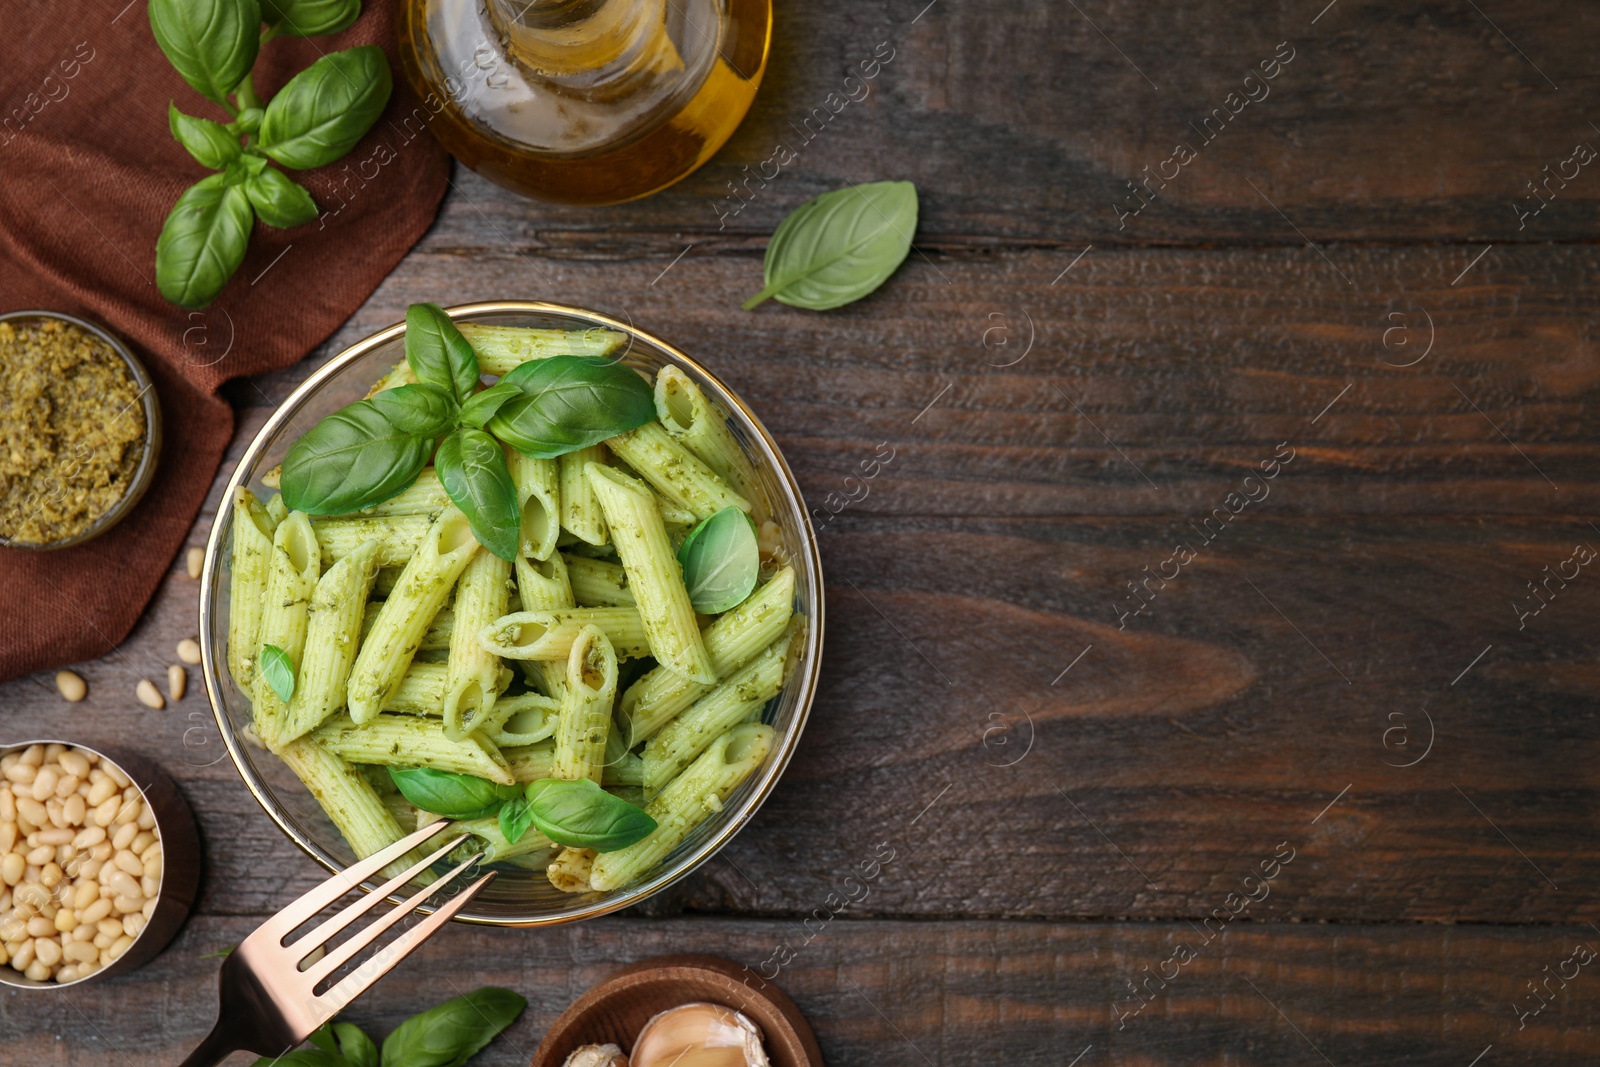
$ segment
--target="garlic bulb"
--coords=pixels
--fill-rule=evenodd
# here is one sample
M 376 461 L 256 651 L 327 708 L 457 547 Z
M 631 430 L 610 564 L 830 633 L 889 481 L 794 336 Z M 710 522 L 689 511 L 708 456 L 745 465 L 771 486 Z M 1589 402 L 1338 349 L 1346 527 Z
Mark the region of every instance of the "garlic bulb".
M 746 1016 L 722 1005 L 699 1002 L 682 1005 L 659 1014 L 649 1020 L 636 1039 L 631 1056 L 632 1067 L 769 1067 L 759 1028 Z
M 573 1051 L 564 1062 L 563 1067 L 629 1067 L 628 1057 L 614 1044 L 583 1046 Z

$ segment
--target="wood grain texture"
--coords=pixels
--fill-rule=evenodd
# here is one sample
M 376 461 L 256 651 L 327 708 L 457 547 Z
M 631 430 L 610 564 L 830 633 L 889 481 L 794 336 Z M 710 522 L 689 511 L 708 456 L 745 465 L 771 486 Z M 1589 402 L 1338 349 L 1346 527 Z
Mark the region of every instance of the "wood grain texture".
M 436 1000 L 493 981 L 530 996 L 528 1015 L 477 1062 L 525 1065 L 545 1028 L 583 991 L 628 960 L 698 950 L 778 971 L 835 1065 L 1404 1063 L 1445 1067 L 1591 1063 L 1600 1052 L 1589 969 L 1527 1020 L 1529 985 L 1559 968 L 1579 939 L 1600 948 L 1597 635 L 1600 576 L 1572 563 L 1577 544 L 1600 547 L 1596 208 L 1600 180 L 1587 165 L 1534 216 L 1528 186 L 1600 134 L 1585 118 L 1600 11 L 1557 4 L 1069 4 L 1022 8 L 915 2 L 778 6 L 773 64 L 750 118 L 711 164 L 659 197 L 599 211 L 531 204 L 459 169 L 437 224 L 365 306 L 304 365 L 228 386 L 240 420 L 229 461 L 311 367 L 423 301 L 539 298 L 599 309 L 682 346 L 741 394 L 776 436 L 822 526 L 829 621 L 822 688 L 798 754 L 771 800 L 733 844 L 689 879 L 625 916 L 537 933 L 450 929 L 351 1011 L 378 1034 Z M 46 673 L 0 686 L 5 738 L 58 733 L 142 749 L 178 777 L 199 815 L 209 863 L 196 916 L 173 948 L 140 973 L 55 1000 L 0 995 L 0 1028 L 20 1063 L 166 1065 L 210 1024 L 215 952 L 323 876 L 257 809 L 224 756 L 194 671 L 186 701 L 154 713 L 132 699 L 138 677 L 158 678 L 195 625 L 197 588 L 177 563 L 144 621 L 114 655 L 82 667 L 91 696 L 69 708 Z M 744 314 L 772 227 L 805 198 L 880 177 L 916 180 L 923 208 L 914 252 L 888 286 L 825 316 L 771 305 Z M 1295 57 L 1136 217 L 1126 183 L 1157 164 L 1286 40 Z M 892 53 L 863 96 L 823 121 L 812 114 L 881 43 Z M 204 358 L 250 342 L 207 317 Z M 780 141 L 799 151 L 775 177 L 752 179 Z M 1165 988 L 1155 978 L 1183 943 L 1197 954 Z M 204 543 L 217 491 L 191 537 Z M 880 446 L 895 458 L 864 478 Z
M 838 1067 L 963 1067 L 999 1063 L 1028 1067 L 1119 1064 L 1260 1067 L 1322 1063 L 1391 1063 L 1463 1067 L 1492 1045 L 1487 1063 L 1540 1067 L 1587 1062 L 1600 1016 L 1591 963 L 1564 987 L 1552 978 L 1543 1011 L 1522 1025 L 1518 1013 L 1535 1005 L 1526 983 L 1557 971 L 1580 942 L 1600 949 L 1600 939 L 1587 927 L 1266 926 L 1241 920 L 1207 944 L 1185 924 L 902 923 L 839 919 L 808 933 L 796 924 L 739 920 L 604 920 L 540 931 L 492 931 L 450 926 L 352 1007 L 347 1017 L 380 1038 L 407 1015 L 487 983 L 518 989 L 531 1003 L 520 1021 L 473 1062 L 476 1067 L 526 1066 L 543 1033 L 575 998 L 626 962 L 674 951 L 685 943 L 771 974 L 810 1019 L 828 1064 Z M 0 1028 L 8 1036 L 7 1061 L 49 1067 L 115 1063 L 125 1067 L 168 1067 L 196 1042 L 213 1020 L 216 961 L 197 958 L 235 943 L 252 928 L 249 919 L 205 918 L 193 922 L 176 946 L 138 975 L 52 997 L 0 994 Z M 1182 943 L 1196 953 L 1190 963 L 1168 965 Z M 1148 1003 L 1138 1016 L 1130 984 L 1139 985 Z M 794 955 L 786 965 L 767 963 L 785 944 Z

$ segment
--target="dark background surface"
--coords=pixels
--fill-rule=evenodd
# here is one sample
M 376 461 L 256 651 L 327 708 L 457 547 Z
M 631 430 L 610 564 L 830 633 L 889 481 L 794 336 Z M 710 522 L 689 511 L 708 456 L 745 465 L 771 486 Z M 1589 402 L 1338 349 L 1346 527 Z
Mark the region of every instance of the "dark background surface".
M 438 223 L 378 292 L 306 365 L 229 386 L 240 422 L 231 457 L 312 366 L 423 301 L 542 298 L 613 313 L 686 348 L 740 393 L 776 435 L 814 508 L 844 507 L 820 533 L 829 598 L 823 685 L 797 758 L 760 815 L 720 857 L 642 911 L 546 932 L 450 928 L 349 1012 L 376 1033 L 453 992 L 495 982 L 527 994 L 531 1009 L 478 1063 L 525 1064 L 544 1029 L 583 989 L 625 962 L 666 952 L 710 951 L 779 973 L 835 1065 L 1585 1064 L 1599 1056 L 1600 975 L 1581 970 L 1535 1015 L 1529 990 L 1585 943 L 1600 950 L 1596 800 L 1598 571 L 1584 565 L 1535 616 L 1529 586 L 1599 539 L 1594 422 L 1600 171 L 1585 165 L 1536 216 L 1527 186 L 1591 143 L 1599 9 L 1551 3 L 1039 4 L 779 4 L 774 60 L 752 115 L 713 163 L 664 195 L 616 209 L 576 210 L 529 204 L 459 169 Z M 209 862 L 198 912 L 169 951 L 136 975 L 51 996 L 0 992 L 7 1063 L 170 1065 L 210 1026 L 217 952 L 323 875 L 268 822 L 223 755 L 194 669 L 185 701 L 153 713 L 132 698 L 137 677 L 161 678 L 177 640 L 197 632 L 197 589 L 178 560 L 145 621 L 114 655 L 83 666 L 90 699 L 69 709 L 45 673 L 0 687 L 6 734 L 128 744 L 157 757 L 180 781 L 200 816 Z M 916 251 L 878 294 L 833 313 L 737 306 L 760 286 L 760 256 L 773 226 L 804 199 L 842 183 L 912 178 L 923 198 Z M 883 41 L 895 51 L 864 101 L 847 106 L 736 214 L 725 196 Z M 1192 130 L 1260 61 L 1294 56 L 1213 141 Z M 1198 153 L 1138 216 L 1126 184 L 1182 141 Z M 894 853 L 862 899 L 824 923 L 829 899 L 886 841 Z M 1180 543 L 1198 552 L 1137 616 L 1128 584 L 1165 567 Z M 896 458 L 869 482 L 848 481 L 883 441 Z M 1239 511 L 1208 545 L 1196 527 L 1217 508 Z M 1207 916 L 1239 913 L 1208 941 Z M 1277 455 L 1274 479 L 1245 482 Z M 203 544 L 215 498 L 190 539 Z M 204 342 L 228 350 L 224 322 Z

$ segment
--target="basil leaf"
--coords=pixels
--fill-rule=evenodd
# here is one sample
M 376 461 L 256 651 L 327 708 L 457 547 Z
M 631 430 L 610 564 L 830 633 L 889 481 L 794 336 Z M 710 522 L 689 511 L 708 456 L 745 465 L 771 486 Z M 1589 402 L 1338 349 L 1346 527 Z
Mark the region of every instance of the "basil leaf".
M 268 167 L 264 167 L 244 181 L 244 189 L 258 217 L 267 225 L 278 228 L 288 228 L 306 223 L 317 217 L 318 209 L 309 192 L 282 172 Z
M 523 395 L 523 389 L 519 384 L 508 382 L 500 382 L 494 386 L 475 394 L 463 404 L 460 410 L 460 421 L 464 424 L 476 427 L 481 429 L 496 412 L 510 399 Z
M 260 1057 L 251 1067 L 349 1067 L 347 1061 L 333 1052 L 314 1048 L 292 1051 L 281 1056 L 272 1058 Z
M 169 102 L 169 128 L 173 138 L 185 147 L 196 161 L 209 168 L 219 170 L 240 156 L 241 148 L 238 136 L 232 133 L 223 125 L 211 120 L 187 115 L 179 111 L 173 102 Z
M 411 768 L 389 767 L 388 771 L 396 786 L 409 802 L 424 810 L 452 819 L 469 819 L 485 816 L 493 812 L 506 800 L 517 795 L 518 786 L 503 786 L 478 777 L 447 772 L 425 767 Z
M 264 644 L 261 649 L 259 666 L 262 675 L 279 698 L 286 703 L 290 700 L 294 692 L 296 682 L 294 665 L 289 656 L 283 649 L 271 644 Z
M 335 33 L 350 26 L 361 13 L 361 0 L 261 0 L 261 15 L 268 24 L 282 24 L 284 34 L 305 37 Z
M 350 1067 L 379 1067 L 379 1055 L 377 1046 L 365 1032 L 353 1024 L 340 1022 L 330 1024 L 337 1047 L 328 1050 L 337 1052 Z M 315 1033 L 311 1038 L 315 1040 Z
M 290 169 L 308 169 L 332 163 L 350 151 L 376 120 L 389 99 L 393 80 L 383 51 L 375 45 L 364 45 L 324 56 L 291 79 L 267 104 L 259 132 L 259 147 L 266 155 Z
M 156 246 L 156 282 L 164 298 L 185 308 L 198 308 L 210 303 L 219 294 L 244 257 L 253 220 L 251 207 L 243 189 L 231 184 L 226 174 L 214 174 L 194 184 L 180 196 L 166 220 Z
M 727 611 L 744 601 L 754 589 L 758 577 L 760 562 L 756 530 L 749 515 L 737 507 L 728 507 L 712 515 L 698 524 L 684 541 L 677 555 L 691 604 L 698 613 L 715 614 Z
M 375 407 L 398 429 L 414 436 L 435 439 L 450 430 L 456 423 L 457 408 L 452 396 L 436 386 L 429 384 L 417 384 L 382 390 L 369 398 Z
M 438 305 L 430 303 L 411 304 L 407 309 L 405 343 L 406 359 L 419 381 L 435 385 L 453 394 L 459 403 L 466 403 L 473 395 L 479 383 L 480 372 L 476 354 L 450 318 Z
M 511 990 L 494 987 L 484 987 L 462 997 L 455 998 L 406 1020 L 387 1037 L 382 1046 L 382 1067 L 460 1067 L 517 1019 L 527 1005 L 526 999 Z
M 257 0 L 149 0 L 148 16 L 155 39 L 173 67 L 195 90 L 218 104 L 224 104 L 229 93 L 251 72 L 259 49 L 260 10 Z
M 593 357 L 558 356 L 522 363 L 501 380 L 521 387 L 524 394 L 503 404 L 485 428 L 522 453 L 539 458 L 553 458 L 595 444 L 649 422 L 655 418 L 654 397 L 650 386 L 634 370 L 619 362 Z
M 240 133 L 247 134 L 253 134 L 257 132 L 264 114 L 263 109 L 258 107 L 241 109 L 234 124 Z
M 386 500 L 413 483 L 433 451 L 433 440 L 408 435 L 391 424 L 371 401 L 363 399 L 324 418 L 290 447 L 283 461 L 280 487 L 284 501 L 291 509 L 313 514 L 337 514 L 358 510 Z
M 896 270 L 909 252 L 918 217 L 917 190 L 912 182 L 890 181 L 853 186 L 821 195 L 802 205 L 781 222 L 767 248 L 764 262 L 765 288 L 742 304 L 746 311 L 770 298 L 792 306 L 822 311 L 855 301 L 875 290 Z
M 530 803 L 524 795 L 507 800 L 501 807 L 498 816 L 499 827 L 508 842 L 514 844 L 521 839 L 532 824 L 532 811 Z
M 247 177 L 262 173 L 269 166 L 268 161 L 265 157 L 251 154 L 247 151 L 234 161 L 228 164 L 230 170 L 237 168 Z
M 657 822 L 642 809 L 606 792 L 592 780 L 541 779 L 528 785 L 526 792 L 534 825 L 554 842 L 604 852 L 619 850 L 637 842 L 656 829 Z
M 435 457 L 435 466 L 440 481 L 450 498 L 467 517 L 477 540 L 493 554 L 508 561 L 516 558 L 519 545 L 520 518 L 515 485 L 510 475 L 502 446 L 482 430 L 464 426 L 441 442 Z

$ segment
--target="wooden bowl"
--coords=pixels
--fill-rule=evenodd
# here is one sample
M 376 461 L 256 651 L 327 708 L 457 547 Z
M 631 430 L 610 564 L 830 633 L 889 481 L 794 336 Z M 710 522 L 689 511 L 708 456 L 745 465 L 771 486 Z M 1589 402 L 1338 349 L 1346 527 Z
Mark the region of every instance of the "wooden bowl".
M 561 1067 L 570 1053 L 584 1045 L 610 1043 L 630 1052 L 635 1038 L 653 1015 L 683 1004 L 702 1001 L 721 1004 L 741 1011 L 760 1027 L 772 1067 L 823 1067 L 822 1055 L 811 1028 L 791 999 L 774 985 L 728 959 L 685 953 L 640 961 L 613 974 L 576 1000 L 550 1028 L 532 1059 L 531 1067 Z

